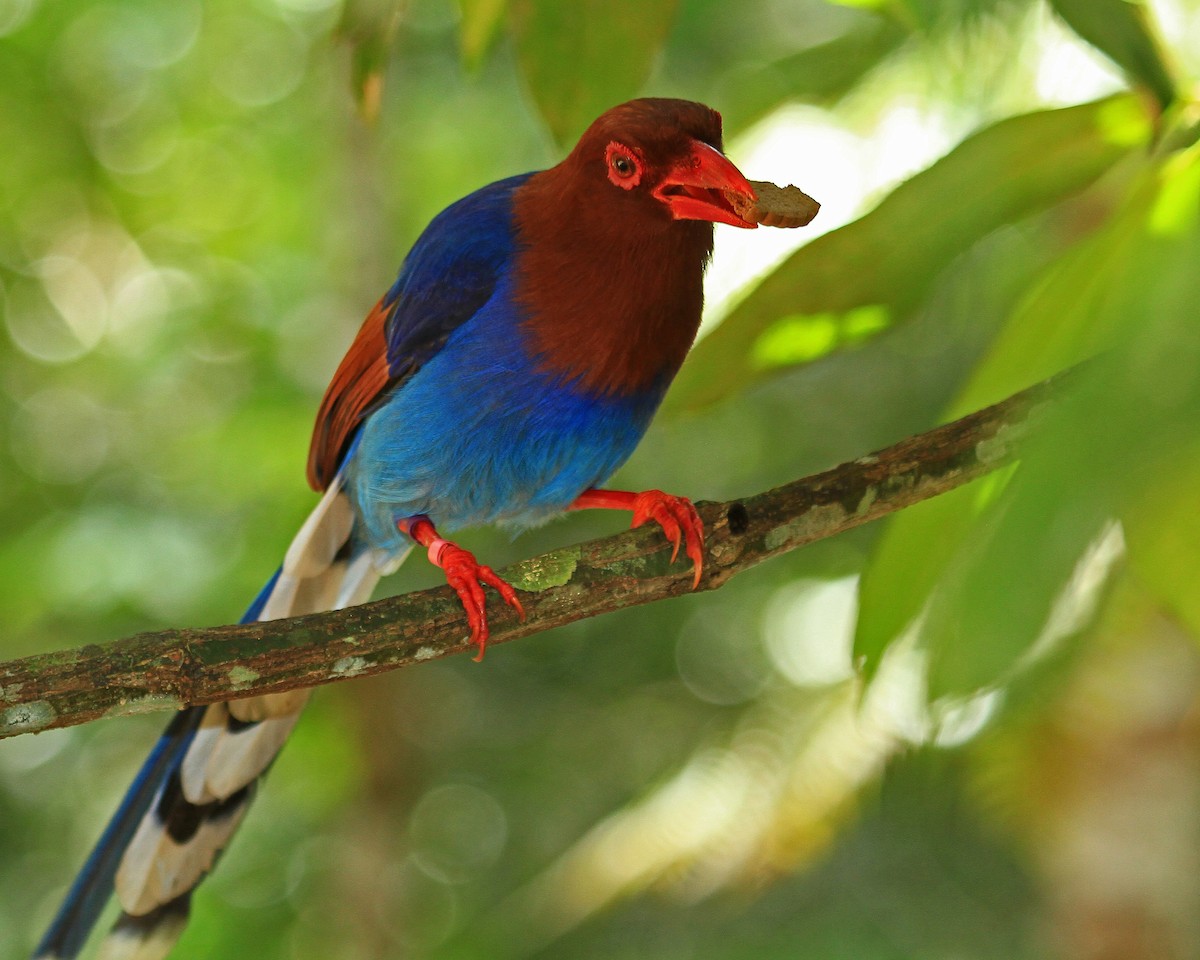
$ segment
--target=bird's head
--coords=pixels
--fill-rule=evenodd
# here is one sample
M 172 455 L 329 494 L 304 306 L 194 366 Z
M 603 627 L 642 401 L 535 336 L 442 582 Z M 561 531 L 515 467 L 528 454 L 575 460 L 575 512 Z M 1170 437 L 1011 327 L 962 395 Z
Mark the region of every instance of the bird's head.
M 525 318 L 521 324 L 540 369 L 592 397 L 640 397 L 654 404 L 682 362 L 699 328 L 703 303 L 703 273 L 713 249 L 714 222 L 753 228 L 736 210 L 752 207 L 757 199 L 754 188 L 722 152 L 721 115 L 703 104 L 673 99 L 639 99 L 610 109 L 593 122 L 567 157 L 558 165 L 530 176 L 514 192 L 514 218 L 519 246 L 515 292 Z
M 758 226 L 737 214 L 730 195 L 753 202 L 756 194 L 750 183 L 723 154 L 721 115 L 703 104 L 683 100 L 646 98 L 631 101 L 606 111 L 585 132 L 565 163 L 586 183 L 588 196 L 620 203 L 625 210 L 638 209 L 661 220 L 691 220 L 723 223 L 750 229 Z

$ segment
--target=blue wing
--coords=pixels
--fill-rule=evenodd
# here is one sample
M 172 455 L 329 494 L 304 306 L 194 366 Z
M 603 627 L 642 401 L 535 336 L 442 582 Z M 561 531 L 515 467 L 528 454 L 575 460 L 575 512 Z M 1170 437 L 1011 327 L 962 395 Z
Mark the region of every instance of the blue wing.
M 491 184 L 463 198 L 435 217 L 411 249 L 394 284 L 369 314 L 335 374 L 318 411 L 308 461 L 308 479 L 314 489 L 324 489 L 336 475 L 363 420 L 390 394 L 440 351 L 453 332 L 474 315 L 493 295 L 499 279 L 513 254 L 512 194 L 531 174 L 524 174 Z

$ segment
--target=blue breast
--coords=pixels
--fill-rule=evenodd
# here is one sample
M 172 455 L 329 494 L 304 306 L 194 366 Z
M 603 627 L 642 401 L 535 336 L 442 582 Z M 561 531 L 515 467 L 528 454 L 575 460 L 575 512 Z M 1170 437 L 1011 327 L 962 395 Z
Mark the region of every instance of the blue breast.
M 363 520 L 365 537 L 372 545 L 395 550 L 408 542 L 395 529 L 396 520 L 419 514 L 428 515 L 440 530 L 495 523 L 531 526 L 565 509 L 586 488 L 602 484 L 633 451 L 660 400 L 662 391 L 622 398 L 589 396 L 570 383 L 556 381 L 535 369 L 517 323 L 510 276 L 504 276 L 483 308 L 451 335 L 444 347 L 370 415 L 346 465 L 347 488 Z

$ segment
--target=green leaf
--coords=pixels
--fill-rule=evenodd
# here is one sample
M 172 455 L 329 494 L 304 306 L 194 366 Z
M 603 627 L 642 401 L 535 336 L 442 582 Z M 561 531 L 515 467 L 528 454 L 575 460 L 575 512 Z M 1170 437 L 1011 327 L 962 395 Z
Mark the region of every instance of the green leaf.
M 1147 6 L 1142 0 L 1051 0 L 1051 5 L 1058 14 L 1080 37 L 1100 50 L 1126 72 L 1132 79 L 1148 88 L 1163 108 L 1176 100 L 1176 85 L 1168 67 Z
M 352 88 L 361 113 L 367 121 L 374 121 L 378 115 L 382 99 L 384 73 L 403 10 L 403 0 L 348 0 L 343 10 L 337 29 L 338 35 L 350 44 L 352 51 Z
M 1200 592 L 1197 588 L 1197 577 L 1200 572 L 1200 510 L 1190 509 L 1200 488 L 1200 446 L 1193 444 L 1190 449 L 1182 449 L 1170 468 L 1149 486 L 1125 519 L 1130 567 L 1137 578 L 1173 616 L 1186 626 L 1195 639 L 1200 640 Z
M 571 144 L 601 112 L 638 94 L 648 78 L 676 14 L 679 0 L 580 0 L 571 4 L 554 0 L 513 0 L 510 9 L 510 25 L 516 44 L 519 67 L 537 105 L 556 139 L 563 145 Z
M 829 353 L 837 346 L 853 344 L 866 339 L 889 326 L 890 318 L 887 309 L 879 305 L 866 305 L 852 309 L 841 315 L 826 313 L 785 317 L 763 334 L 755 344 L 753 360 L 755 366 L 761 369 L 798 364 L 815 360 Z
M 959 255 L 1000 226 L 1021 220 L 1082 190 L 1148 136 L 1149 124 L 1135 97 L 1122 96 L 1070 108 L 1033 113 L 1003 121 L 966 139 L 945 157 L 901 185 L 864 218 L 818 238 L 795 253 L 760 284 L 691 355 L 671 393 L 671 404 L 696 407 L 720 399 L 784 365 L 769 345 L 783 336 L 775 326 L 796 329 L 808 323 L 832 324 L 836 331 L 825 351 L 798 351 L 793 362 L 808 362 L 831 351 L 860 342 L 861 319 L 868 315 L 877 331 L 905 321 L 919 305 L 942 270 Z
M 1137 225 L 1147 218 L 1155 200 L 1154 176 L 1144 172 L 1137 188 L 1131 192 L 1123 208 L 1108 225 L 1068 251 L 1047 272 L 1005 326 L 969 382 L 946 413 L 946 420 L 983 407 L 1099 351 L 1113 339 L 1111 325 L 1102 328 L 1097 312 L 1107 293 L 1107 282 L 1128 260 L 1131 248 L 1139 242 Z M 977 525 L 983 512 L 994 507 L 1004 484 L 989 476 L 969 486 L 906 511 L 889 521 L 862 579 L 860 611 L 855 640 L 856 653 L 863 658 L 867 671 L 872 672 L 889 644 L 915 620 L 956 555 L 977 535 Z
M 913 29 L 928 34 L 949 30 L 960 31 L 971 28 L 987 17 L 1002 13 L 1005 7 L 1015 7 L 1007 0 L 890 0 L 886 5 L 899 18 L 912 25 Z
M 1001 682 L 1045 630 L 1058 599 L 1092 543 L 1100 537 L 1115 506 L 1112 488 L 1095 474 L 1107 451 L 1107 436 L 1091 421 L 1100 375 L 1094 374 L 1088 388 L 1053 406 L 1004 493 L 981 516 L 955 550 L 934 591 L 922 625 L 922 638 L 930 653 L 929 700 L 966 695 Z
M 736 73 L 729 78 L 722 103 L 726 134 L 748 126 L 785 101 L 801 101 L 827 103 L 836 100 L 853 88 L 862 78 L 902 44 L 910 34 L 895 18 L 865 12 L 855 16 L 852 25 L 839 36 L 777 60 Z
M 461 17 L 460 48 L 462 59 L 466 67 L 473 70 L 478 68 L 494 41 L 507 8 L 507 0 L 458 0 Z
M 1015 317 L 955 407 L 972 406 L 1024 364 L 1027 377 L 1053 357 L 1070 361 L 1082 353 L 1104 350 L 1079 376 L 1078 390 L 1050 407 L 1002 496 L 973 503 L 966 495 L 938 500 L 921 513 L 908 512 L 891 524 L 863 582 L 862 610 L 857 639 L 858 651 L 873 660 L 924 609 L 922 637 L 930 653 L 930 697 L 955 696 L 1002 682 L 1044 635 L 1053 614 L 1061 621 L 1073 594 L 1067 587 L 1109 519 L 1147 516 L 1146 502 L 1178 519 L 1194 511 L 1187 499 L 1161 500 L 1153 494 L 1163 475 L 1173 470 L 1184 439 L 1193 444 L 1200 415 L 1200 333 L 1194 321 L 1194 305 L 1200 297 L 1200 228 L 1200 152 L 1196 150 L 1146 167 L 1123 209 L 1096 235 L 1061 261 Z M 1090 269 L 1087 286 L 1079 286 L 1084 267 Z

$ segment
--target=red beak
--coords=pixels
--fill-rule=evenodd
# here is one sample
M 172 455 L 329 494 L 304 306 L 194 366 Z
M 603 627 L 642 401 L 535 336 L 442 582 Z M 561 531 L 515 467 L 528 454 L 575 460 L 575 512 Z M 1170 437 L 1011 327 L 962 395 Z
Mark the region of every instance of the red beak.
M 703 220 L 751 229 L 756 228 L 758 224 L 747 220 L 737 213 L 731 197 L 748 206 L 756 202 L 757 196 L 751 185 L 736 167 L 720 152 L 706 143 L 692 139 L 689 153 L 671 169 L 663 180 L 653 191 L 653 195 L 666 205 L 674 219 Z

